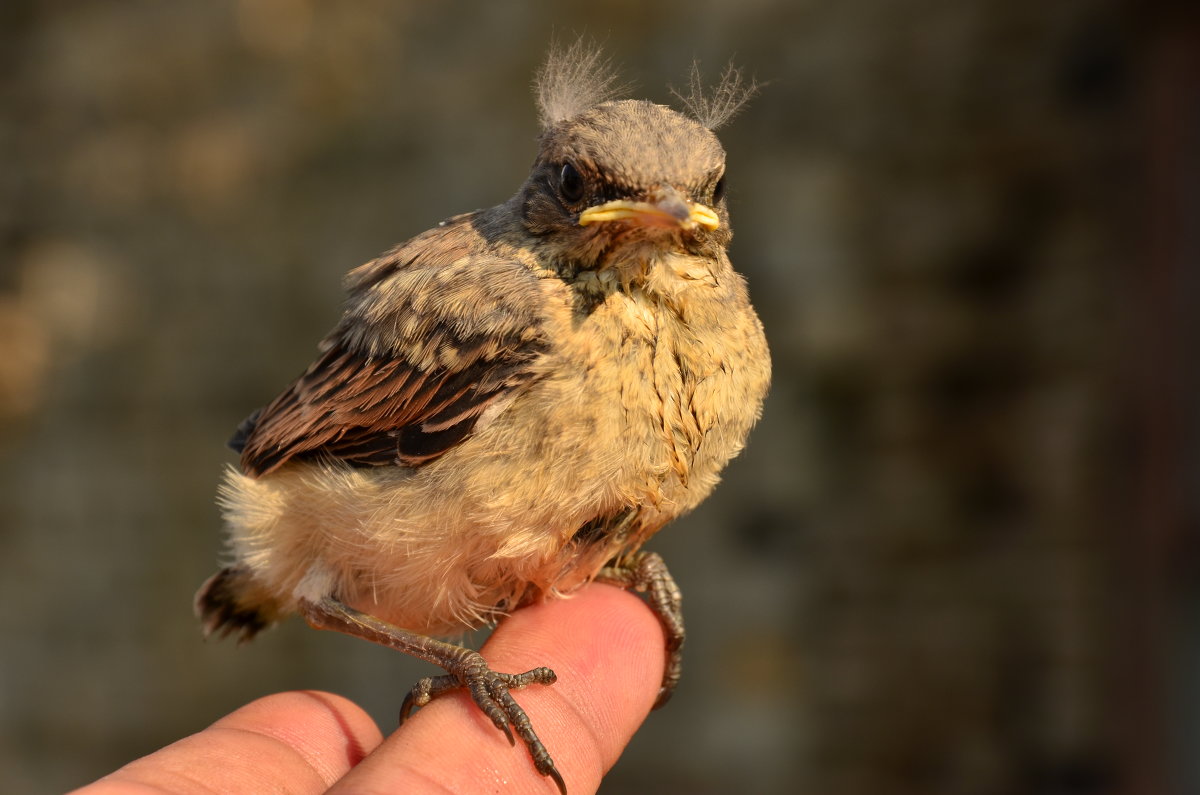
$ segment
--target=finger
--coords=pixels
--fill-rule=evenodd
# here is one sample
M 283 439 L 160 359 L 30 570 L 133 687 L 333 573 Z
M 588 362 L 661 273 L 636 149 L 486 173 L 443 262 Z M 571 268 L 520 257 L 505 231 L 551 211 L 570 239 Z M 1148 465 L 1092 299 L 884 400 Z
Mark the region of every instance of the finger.
M 549 686 L 532 685 L 515 693 L 515 698 L 525 708 L 536 732 L 551 754 L 572 795 L 594 792 L 651 708 L 663 676 L 665 639 L 656 617 L 639 598 L 612 586 L 593 584 L 570 599 L 552 601 L 522 609 L 504 621 L 481 651 L 494 670 L 515 674 L 544 664 L 556 670 L 558 682 Z M 514 749 L 462 691 L 438 699 L 422 709 L 341 782 L 334 792 L 377 793 L 419 791 L 477 792 L 502 789 L 506 792 L 558 793 L 553 781 L 537 773 L 525 748 L 519 742 Z
M 314 691 L 297 691 L 267 696 L 237 710 L 202 731 L 131 763 L 80 791 L 76 795 L 106 795 L 110 793 L 163 793 L 262 792 L 322 793 L 379 744 L 382 738 L 377 726 L 361 708 L 340 696 Z

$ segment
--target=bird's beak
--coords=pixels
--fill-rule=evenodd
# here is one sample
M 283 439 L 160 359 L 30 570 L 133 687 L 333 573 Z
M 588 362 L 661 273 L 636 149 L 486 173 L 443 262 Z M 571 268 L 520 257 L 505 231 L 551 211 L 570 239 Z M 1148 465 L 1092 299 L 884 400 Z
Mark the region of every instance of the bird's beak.
M 625 200 L 616 200 L 588 208 L 580 214 L 578 222 L 581 226 L 610 221 L 629 220 L 644 226 L 661 226 L 691 228 L 702 227 L 711 231 L 720 227 L 720 220 L 715 211 L 703 204 L 687 201 L 673 187 L 659 190 L 653 200 L 644 202 Z

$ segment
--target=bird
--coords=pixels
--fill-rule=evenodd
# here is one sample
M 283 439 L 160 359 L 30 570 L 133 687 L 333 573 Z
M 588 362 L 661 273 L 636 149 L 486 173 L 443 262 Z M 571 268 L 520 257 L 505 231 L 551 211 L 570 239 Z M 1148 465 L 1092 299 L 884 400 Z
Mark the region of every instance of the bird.
M 514 674 L 493 671 L 479 653 L 445 640 L 543 599 L 565 597 L 595 579 L 642 591 L 663 624 L 668 655 L 657 705 L 665 704 L 679 680 L 684 633 L 681 594 L 660 556 L 641 547 L 656 531 L 706 498 L 760 416 L 772 372 L 767 344 L 743 277 L 731 266 L 725 151 L 715 133 L 758 88 L 730 66 L 714 90 L 704 91 L 695 65 L 682 111 L 647 100 L 622 98 L 615 71 L 598 46 L 582 41 L 552 49 L 534 81 L 541 129 L 530 175 L 511 198 L 493 207 L 452 217 L 348 273 L 344 313 L 302 375 L 239 426 L 229 444 L 241 458 L 227 469 L 218 490 L 231 561 L 202 584 L 194 603 L 205 634 L 246 639 L 294 613 L 315 628 L 335 630 L 388 646 L 439 666 L 447 673 L 418 681 L 402 703 L 400 720 L 443 693 L 463 689 L 512 744 L 520 736 L 537 771 L 566 793 L 564 778 L 511 691 L 557 679 L 546 666 Z

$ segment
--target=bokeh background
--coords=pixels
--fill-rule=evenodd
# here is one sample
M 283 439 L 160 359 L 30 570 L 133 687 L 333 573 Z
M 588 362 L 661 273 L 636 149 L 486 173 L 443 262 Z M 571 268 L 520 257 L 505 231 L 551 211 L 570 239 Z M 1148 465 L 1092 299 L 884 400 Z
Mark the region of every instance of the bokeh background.
M 287 688 L 327 688 L 360 700 L 387 729 L 411 680 L 432 671 L 391 652 L 290 622 L 246 646 L 201 642 L 189 600 L 216 562 L 221 534 L 213 497 L 231 428 L 301 371 L 339 312 L 341 274 L 448 215 L 505 200 L 525 177 L 537 134 L 529 80 L 553 35 L 598 37 L 645 97 L 667 102 L 697 57 L 713 78 L 730 57 L 769 86 L 726 131 L 737 266 L 747 277 L 773 347 L 776 378 L 763 420 L 713 500 L 654 540 L 685 591 L 690 632 L 685 681 L 669 708 L 652 716 L 604 785 L 605 793 L 1044 794 L 1200 792 L 1200 616 L 1194 306 L 1200 290 L 1200 23 L 1193 4 L 1160 0 L 766 0 L 602 3 L 229 0 L 195 3 L 5 0 L 0 14 L 0 790 L 18 794 L 67 790 L 207 723 L 254 696 Z

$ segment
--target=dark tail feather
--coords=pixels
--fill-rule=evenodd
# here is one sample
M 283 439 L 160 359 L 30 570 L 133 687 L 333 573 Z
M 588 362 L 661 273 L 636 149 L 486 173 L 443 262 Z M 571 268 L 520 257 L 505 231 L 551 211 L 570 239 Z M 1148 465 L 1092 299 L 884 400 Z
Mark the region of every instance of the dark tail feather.
M 248 439 L 253 432 L 262 413 L 262 409 L 260 408 L 253 412 L 238 425 L 232 437 L 228 440 L 227 445 L 230 449 L 239 454 L 243 452 Z
M 249 641 L 259 632 L 277 621 L 280 613 L 278 605 L 274 600 L 262 594 L 262 589 L 253 579 L 248 569 L 239 566 L 223 568 L 210 577 L 200 588 L 195 597 L 194 604 L 195 613 L 202 622 L 205 638 L 215 635 L 220 638 L 235 634 L 239 642 Z

